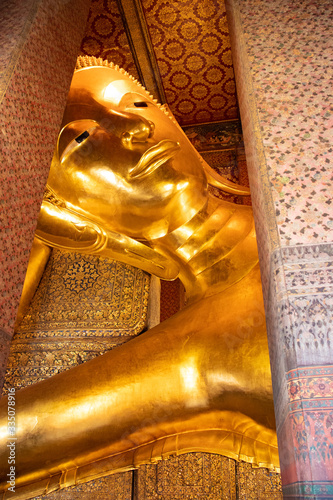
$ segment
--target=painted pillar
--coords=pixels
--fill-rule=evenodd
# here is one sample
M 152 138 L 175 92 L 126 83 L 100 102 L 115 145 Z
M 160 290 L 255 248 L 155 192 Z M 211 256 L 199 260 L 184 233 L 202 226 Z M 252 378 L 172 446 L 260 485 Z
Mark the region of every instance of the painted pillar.
M 332 1 L 327 0 L 227 0 L 227 4 L 238 93 L 257 230 L 266 310 L 284 498 L 333 498 L 333 322 L 332 317 L 333 295 L 333 237 L 332 168 L 333 164 L 332 143 L 332 67 Z
M 12 334 L 37 218 L 59 127 L 61 123 L 65 103 L 90 4 L 89 0 L 4 0 L 0 6 L 0 150 L 1 154 L 0 169 L 0 222 L 1 226 L 0 291 L 0 381 L 2 381 L 8 355 L 10 341 Z

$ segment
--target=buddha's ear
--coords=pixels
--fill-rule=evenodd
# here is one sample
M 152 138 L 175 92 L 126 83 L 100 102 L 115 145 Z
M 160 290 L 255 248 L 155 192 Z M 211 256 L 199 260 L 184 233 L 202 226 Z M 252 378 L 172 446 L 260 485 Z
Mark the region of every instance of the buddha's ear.
M 40 241 L 49 246 L 66 250 L 101 256 L 123 262 L 139 268 L 164 280 L 173 280 L 177 278 L 179 271 L 178 266 L 156 251 L 129 237 L 103 228 L 92 221 L 64 206 L 54 204 L 44 200 L 42 205 L 35 235 Z

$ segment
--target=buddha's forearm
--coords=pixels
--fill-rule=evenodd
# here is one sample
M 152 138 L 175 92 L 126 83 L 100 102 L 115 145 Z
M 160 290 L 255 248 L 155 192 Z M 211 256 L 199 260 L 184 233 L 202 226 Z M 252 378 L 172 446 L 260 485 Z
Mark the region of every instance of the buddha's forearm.
M 27 312 L 31 301 L 37 289 L 39 283 L 41 279 L 48 260 L 51 252 L 51 249 L 35 238 L 31 249 L 29 261 L 26 275 L 21 297 L 15 325 L 15 332 L 20 324 L 24 316 Z

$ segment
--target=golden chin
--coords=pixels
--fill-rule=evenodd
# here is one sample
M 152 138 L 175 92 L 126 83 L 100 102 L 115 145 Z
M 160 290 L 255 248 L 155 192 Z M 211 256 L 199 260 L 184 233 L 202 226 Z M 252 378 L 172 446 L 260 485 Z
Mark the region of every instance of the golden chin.
M 222 178 L 212 176 L 170 114 L 156 103 L 143 88 L 123 71 L 94 58 L 80 59 L 79 69 L 75 72 L 41 211 L 23 298 L 25 304 L 36 287 L 47 257 L 47 248 L 54 247 L 113 258 L 138 267 L 164 279 L 180 278 L 186 287 L 187 306 L 173 317 L 111 352 L 47 380 L 18 391 L 16 395 L 16 493 L 6 492 L 4 498 L 26 498 L 177 454 L 193 451 L 209 451 L 277 470 L 279 466 L 275 429 L 270 370 L 256 241 L 251 208 L 215 199 L 207 193 L 207 180 L 228 191 L 229 187 Z M 8 400 L 4 397 L 1 402 L 1 491 L 7 491 Z

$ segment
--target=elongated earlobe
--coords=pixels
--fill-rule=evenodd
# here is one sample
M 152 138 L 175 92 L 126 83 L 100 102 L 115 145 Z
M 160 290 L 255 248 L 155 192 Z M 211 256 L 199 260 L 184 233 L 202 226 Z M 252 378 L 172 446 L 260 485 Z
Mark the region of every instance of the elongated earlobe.
M 214 169 L 210 167 L 206 161 L 199 155 L 204 169 L 207 177 L 208 184 L 221 190 L 227 193 L 243 196 L 250 196 L 250 190 L 248 187 L 240 185 L 230 181 L 224 177 L 219 175 Z

